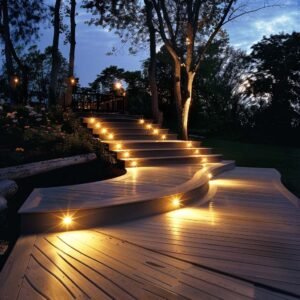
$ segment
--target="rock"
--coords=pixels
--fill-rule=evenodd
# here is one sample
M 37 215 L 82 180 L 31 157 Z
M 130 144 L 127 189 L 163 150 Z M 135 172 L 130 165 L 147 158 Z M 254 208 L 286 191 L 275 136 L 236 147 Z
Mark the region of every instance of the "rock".
M 8 199 L 14 196 L 18 189 L 18 186 L 15 181 L 7 179 L 3 179 L 5 180 L 0 180 L 0 196 L 4 197 Z
M 4 197 L 0 196 L 0 211 L 1 211 L 7 208 L 7 201 Z

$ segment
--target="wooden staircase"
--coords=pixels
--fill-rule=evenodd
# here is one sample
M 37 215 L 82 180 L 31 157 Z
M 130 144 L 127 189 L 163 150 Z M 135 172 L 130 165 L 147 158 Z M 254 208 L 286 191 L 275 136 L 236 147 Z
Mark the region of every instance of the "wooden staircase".
M 115 152 L 116 158 L 124 162 L 124 167 L 138 167 L 162 165 L 168 164 L 189 163 L 207 163 L 220 162 L 223 156 L 219 154 L 212 154 L 212 148 L 201 147 L 201 141 L 188 141 L 178 140 L 176 134 L 170 133 L 168 129 L 163 128 L 149 120 L 144 119 L 138 116 L 128 116 L 112 114 L 106 114 L 95 117 L 86 117 L 82 120 L 92 132 L 94 136 L 100 139 L 103 143 L 107 144 L 109 150 Z

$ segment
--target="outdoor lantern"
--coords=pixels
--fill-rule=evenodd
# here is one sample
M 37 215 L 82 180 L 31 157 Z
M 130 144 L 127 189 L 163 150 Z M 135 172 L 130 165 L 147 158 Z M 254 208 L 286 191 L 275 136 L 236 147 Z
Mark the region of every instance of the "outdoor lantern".
M 118 90 L 122 88 L 122 86 L 121 82 L 116 82 L 115 84 L 115 88 Z

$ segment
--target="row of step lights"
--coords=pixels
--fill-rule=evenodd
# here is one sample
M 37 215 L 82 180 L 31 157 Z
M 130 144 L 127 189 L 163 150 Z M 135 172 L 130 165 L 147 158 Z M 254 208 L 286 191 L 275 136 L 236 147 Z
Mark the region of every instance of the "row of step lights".
M 96 129 L 101 129 L 101 133 L 106 135 L 107 139 L 112 141 L 113 140 L 115 136 L 113 132 L 109 132 L 109 131 L 106 127 L 102 128 L 101 122 L 96 122 L 96 120 L 94 117 L 90 117 L 88 122 L 91 125 Z M 160 132 L 159 128 L 155 128 L 151 123 L 145 123 L 145 119 L 139 119 L 138 124 L 145 126 L 145 129 L 150 130 L 152 130 L 152 134 L 155 136 L 159 136 Z M 116 151 L 126 150 L 121 143 L 117 143 L 113 146 L 115 146 L 113 150 Z M 137 167 L 138 165 L 137 161 L 133 159 L 130 163 L 130 167 Z M 209 162 L 206 156 L 201 159 L 201 162 L 204 166 L 205 168 L 205 164 Z M 130 153 L 129 151 L 125 151 L 123 155 L 124 158 L 128 158 L 130 157 Z M 187 141 L 186 147 L 187 145 L 188 149 L 193 147 L 193 143 L 191 141 Z M 165 141 L 167 136 L 166 134 L 161 134 L 160 136 L 160 140 Z M 199 149 L 195 149 L 194 153 L 195 155 L 200 154 L 200 150 Z M 210 178 L 213 176 L 210 174 L 208 174 L 208 177 Z

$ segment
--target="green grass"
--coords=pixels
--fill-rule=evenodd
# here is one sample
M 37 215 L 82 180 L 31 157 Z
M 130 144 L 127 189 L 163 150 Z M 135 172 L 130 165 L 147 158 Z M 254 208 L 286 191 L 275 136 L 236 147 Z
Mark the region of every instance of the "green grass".
M 286 187 L 300 198 L 300 148 L 257 144 L 245 143 L 235 141 L 231 141 L 214 138 L 210 138 L 203 141 L 203 145 L 215 148 L 216 152 L 224 154 L 224 159 L 231 160 L 235 160 L 237 166 L 270 168 L 275 168 L 282 174 L 282 181 Z

